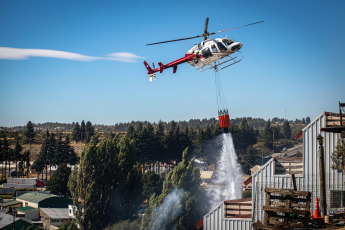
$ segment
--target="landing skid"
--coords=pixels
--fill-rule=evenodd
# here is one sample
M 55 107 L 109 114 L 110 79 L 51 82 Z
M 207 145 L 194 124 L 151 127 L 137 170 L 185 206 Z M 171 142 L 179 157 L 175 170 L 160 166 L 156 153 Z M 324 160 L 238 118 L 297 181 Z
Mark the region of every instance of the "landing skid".
M 231 66 L 241 61 L 243 59 L 235 60 L 237 59 L 237 55 L 236 57 L 229 57 L 225 58 L 221 61 L 214 62 L 214 64 L 211 64 L 206 67 L 207 68 L 203 68 L 199 71 L 202 72 L 209 69 L 214 69 L 216 73 L 217 72 L 221 70 Z M 223 67 L 218 69 L 218 67 L 228 62 L 230 62 L 230 61 L 232 62 L 228 65 L 224 66 Z

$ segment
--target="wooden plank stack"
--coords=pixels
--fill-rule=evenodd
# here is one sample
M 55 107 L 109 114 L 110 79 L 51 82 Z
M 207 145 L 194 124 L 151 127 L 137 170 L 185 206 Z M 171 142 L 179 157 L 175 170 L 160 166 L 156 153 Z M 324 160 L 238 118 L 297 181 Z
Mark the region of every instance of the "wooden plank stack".
M 264 214 L 264 219 L 263 223 L 256 223 L 252 225 L 256 229 L 306 229 L 308 224 L 310 221 L 310 211 L 311 193 L 307 191 L 298 191 L 290 189 L 265 188 L 266 196 L 266 200 L 264 208 L 263 206 Z

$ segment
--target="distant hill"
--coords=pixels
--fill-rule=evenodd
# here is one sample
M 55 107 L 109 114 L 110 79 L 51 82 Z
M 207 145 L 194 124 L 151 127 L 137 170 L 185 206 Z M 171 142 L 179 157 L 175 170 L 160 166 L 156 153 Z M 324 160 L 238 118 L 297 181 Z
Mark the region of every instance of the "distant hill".
M 185 129 L 185 127 L 191 128 L 195 130 L 204 129 L 208 126 L 212 127 L 213 126 L 218 124 L 218 119 L 214 118 L 208 118 L 210 119 L 203 118 L 205 119 L 191 119 L 188 121 L 174 121 L 179 127 L 181 129 Z M 71 132 L 74 126 L 75 126 L 75 122 L 71 123 L 47 122 L 43 123 L 33 124 L 36 131 L 43 131 L 48 130 L 54 132 Z M 126 132 L 130 125 L 134 127 L 138 121 L 130 121 L 132 122 L 118 123 L 112 125 L 94 124 L 93 126 L 97 132 Z M 231 119 L 231 125 L 240 125 L 243 118 L 246 118 L 248 125 L 254 128 L 259 130 L 263 129 L 267 120 L 260 118 L 243 117 Z M 0 130 L 20 132 L 24 130 L 25 126 L 17 126 L 13 127 L 0 127 Z M 271 120 L 272 125 L 281 125 L 285 119 L 276 117 Z M 299 124 L 307 124 L 301 120 L 296 119 L 296 121 L 290 121 L 290 125 Z M 164 128 L 167 129 L 169 122 L 162 121 Z M 145 126 L 149 121 L 141 121 L 142 125 Z M 159 123 L 157 122 L 150 123 L 155 127 Z

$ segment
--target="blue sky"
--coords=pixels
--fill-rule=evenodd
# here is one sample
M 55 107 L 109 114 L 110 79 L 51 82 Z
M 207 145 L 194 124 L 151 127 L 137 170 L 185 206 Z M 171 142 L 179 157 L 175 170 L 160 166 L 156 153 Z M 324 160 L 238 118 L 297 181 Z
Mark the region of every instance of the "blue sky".
M 157 75 L 157 80 L 149 85 L 147 71 L 142 62 L 167 63 L 183 56 L 199 39 L 152 46 L 144 46 L 150 43 L 198 35 L 203 33 L 205 18 L 209 16 L 209 32 L 217 31 L 264 20 L 264 23 L 219 34 L 243 43 L 240 55 L 244 59 L 240 63 L 221 71 L 220 75 L 227 103 L 231 117 L 260 117 L 264 118 L 283 117 L 294 120 L 309 116 L 313 119 L 324 111 L 338 112 L 338 101 L 345 102 L 345 29 L 345 0 L 274 1 L 270 0 L 254 1 L 250 0 L 234 1 L 109 1 L 1 0 L 0 5 L 0 70 L 1 87 L 0 126 L 24 125 L 30 120 L 35 123 L 52 122 L 68 122 L 87 120 L 99 124 L 112 124 L 135 120 L 162 121 L 211 118 L 218 116 L 213 71 L 200 72 L 187 64 L 180 65 L 174 75 L 171 68 Z

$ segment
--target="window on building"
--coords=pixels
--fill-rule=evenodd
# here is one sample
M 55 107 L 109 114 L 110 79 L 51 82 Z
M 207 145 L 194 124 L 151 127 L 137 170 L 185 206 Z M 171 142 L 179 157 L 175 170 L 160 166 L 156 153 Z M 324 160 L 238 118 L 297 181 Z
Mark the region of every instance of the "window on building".
M 26 203 L 25 201 L 25 207 L 29 206 L 28 205 L 27 201 Z
M 345 191 L 333 190 L 331 190 L 331 208 L 345 208 Z

